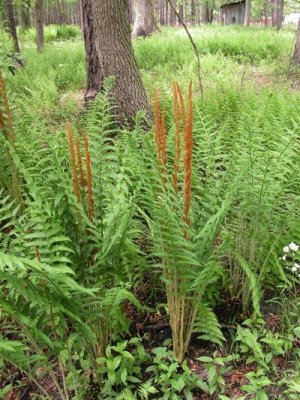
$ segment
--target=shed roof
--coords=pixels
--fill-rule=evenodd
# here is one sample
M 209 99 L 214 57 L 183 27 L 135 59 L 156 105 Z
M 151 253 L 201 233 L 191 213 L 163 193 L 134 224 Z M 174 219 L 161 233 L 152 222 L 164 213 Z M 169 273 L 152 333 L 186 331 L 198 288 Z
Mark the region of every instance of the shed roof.
M 246 2 L 244 1 L 246 0 L 232 0 L 232 1 L 225 3 L 220 6 L 220 8 L 225 7 L 236 4 L 241 3 L 241 4 Z

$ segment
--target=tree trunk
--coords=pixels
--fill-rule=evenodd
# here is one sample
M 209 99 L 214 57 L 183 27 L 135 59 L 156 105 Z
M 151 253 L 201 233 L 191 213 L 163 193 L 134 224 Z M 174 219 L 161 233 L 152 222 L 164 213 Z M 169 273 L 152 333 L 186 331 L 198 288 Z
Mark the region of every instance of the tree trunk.
M 251 0 L 246 0 L 245 5 L 245 11 L 244 26 L 249 26 L 250 22 L 251 5 Z
M 13 0 L 4 0 L 4 6 L 6 18 L 6 28 L 12 37 L 14 45 L 15 52 L 19 53 L 20 49 L 17 35 L 16 24 L 14 13 Z
M 206 1 L 203 3 L 202 10 L 202 23 L 206 24 L 209 23 L 210 19 L 210 7 L 208 1 Z
M 92 0 L 81 0 L 82 6 L 82 19 L 83 33 L 85 45 L 86 54 L 87 74 L 87 87 L 85 95 L 85 99 L 88 100 L 94 99 L 101 88 L 103 80 L 103 74 L 102 67 L 100 63 L 97 50 L 95 46 L 96 41 L 94 28 L 94 24 L 92 10 Z
M 155 31 L 156 27 L 156 23 L 155 19 L 154 12 L 153 0 L 134 0 L 133 6 L 134 4 L 135 20 L 132 35 L 133 38 L 140 37 L 144 37 L 148 36 Z
M 21 4 L 21 26 L 25 29 L 23 30 L 28 30 L 30 27 L 30 2 L 27 0 L 23 0 Z
M 102 0 L 100 1 L 92 1 L 93 23 L 96 45 L 98 56 L 102 66 L 103 73 L 105 77 L 113 76 L 115 80 L 112 90 L 115 104 L 114 113 L 118 119 L 119 123 L 134 125 L 135 117 L 138 111 L 146 111 L 147 117 L 151 118 L 151 111 L 143 84 L 134 55 L 133 49 L 130 36 L 130 27 L 128 19 L 126 15 L 126 4 L 124 0 Z
M 178 23 L 181 24 L 181 21 L 184 21 L 184 7 L 185 6 L 181 5 L 179 7 L 179 13 L 178 11 L 180 18 L 178 18 Z
M 278 0 L 279 3 L 278 8 L 278 14 L 277 29 L 281 29 L 283 20 L 284 1 L 285 0 Z
M 196 15 L 195 0 L 191 0 L 191 20 L 190 20 L 192 25 L 195 25 L 196 19 Z
M 292 62 L 296 65 L 299 66 L 300 64 L 300 18 L 298 22 L 298 27 L 296 35 L 296 39 L 295 43 L 294 50 L 292 58 Z
M 133 24 L 134 23 L 133 12 L 133 6 L 132 1 L 134 0 L 126 0 L 127 7 L 128 11 L 129 20 L 130 24 Z
M 78 6 L 77 8 L 78 20 L 82 35 L 84 38 L 84 30 L 83 13 L 83 1 L 85 0 L 79 0 L 78 4 L 76 5 Z
M 63 19 L 61 7 L 60 0 L 57 0 L 57 21 L 59 25 L 62 25 L 63 23 Z
M 277 27 L 277 29 L 280 29 L 282 25 L 283 15 L 284 0 L 272 0 L 272 25 L 273 27 Z
M 175 26 L 176 24 L 176 22 L 177 18 L 175 13 L 172 7 L 170 7 L 170 25 Z M 176 6 L 177 0 L 171 0 L 171 2 L 174 8 L 176 9 Z
M 169 4 L 168 0 L 165 0 L 165 24 L 168 25 L 169 21 Z
M 269 22 L 269 4 L 268 0 L 264 0 L 264 25 L 267 26 L 268 26 Z
M 166 18 L 165 17 L 165 0 L 160 0 L 160 25 L 165 25 Z
M 37 32 L 36 37 L 37 45 L 37 49 L 40 53 L 43 49 L 44 45 L 44 24 L 43 5 L 43 0 L 36 0 L 35 12 L 36 22 L 36 30 Z

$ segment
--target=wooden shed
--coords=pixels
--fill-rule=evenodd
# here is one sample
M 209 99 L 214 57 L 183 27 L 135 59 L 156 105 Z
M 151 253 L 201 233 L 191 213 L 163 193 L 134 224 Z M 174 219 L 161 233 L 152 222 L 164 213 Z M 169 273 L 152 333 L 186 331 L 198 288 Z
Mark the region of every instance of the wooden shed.
M 244 23 L 245 13 L 245 0 L 239 0 L 235 1 L 232 1 L 232 2 L 221 5 L 220 10 L 220 23 L 225 25 L 236 24 L 242 24 Z

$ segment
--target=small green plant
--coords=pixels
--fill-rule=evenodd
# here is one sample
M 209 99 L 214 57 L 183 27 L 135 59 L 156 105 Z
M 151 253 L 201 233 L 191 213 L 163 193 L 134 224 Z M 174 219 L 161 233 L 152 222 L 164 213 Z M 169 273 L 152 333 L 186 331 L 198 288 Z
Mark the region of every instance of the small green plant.
M 230 364 L 239 360 L 241 356 L 233 354 L 225 357 L 216 356 L 213 358 L 206 356 L 202 356 L 196 359 L 205 364 L 208 373 L 207 382 L 208 388 L 211 395 L 217 392 L 222 394 L 226 388 L 224 377 L 225 374 L 232 370 L 233 366 Z
M 192 394 L 195 389 L 199 388 L 205 391 L 208 391 L 208 387 L 199 376 L 191 372 L 186 361 L 180 364 L 174 356 L 174 353 L 166 347 L 160 347 L 152 350 L 154 357 L 152 364 L 145 371 L 150 374 L 153 384 L 161 394 L 159 398 L 165 400 L 173 399 L 178 400 L 183 398 L 188 400 L 192 400 L 193 396 Z
M 283 336 L 278 333 L 274 333 L 264 328 L 263 321 L 259 320 L 255 321 L 250 320 L 246 320 L 242 326 L 238 326 L 237 335 L 235 339 L 238 343 L 238 350 L 242 353 L 247 355 L 247 363 L 255 362 L 263 369 L 267 371 L 271 368 L 276 371 L 275 359 L 279 356 L 284 357 L 288 352 L 292 350 L 293 344 L 293 334 L 288 334 L 287 336 Z
M 259 369 L 256 371 L 252 371 L 246 374 L 246 378 L 248 379 L 249 383 L 241 386 L 241 389 L 246 392 L 252 395 L 253 395 L 253 399 L 258 400 L 268 400 L 269 398 L 265 388 L 271 385 L 272 385 L 272 383 L 268 377 L 266 376 L 265 371 L 264 369 Z
M 118 396 L 125 391 L 133 396 L 134 394 L 142 383 L 142 365 L 148 362 L 151 358 L 146 352 L 139 338 L 133 338 L 127 341 L 118 342 L 116 345 L 108 346 L 105 352 L 106 356 L 104 357 L 97 358 L 97 363 L 98 365 L 97 372 L 102 378 L 103 384 L 102 395 L 108 399 L 119 398 Z M 155 389 L 150 385 L 146 391 L 146 385 L 139 389 L 144 393 L 156 393 Z

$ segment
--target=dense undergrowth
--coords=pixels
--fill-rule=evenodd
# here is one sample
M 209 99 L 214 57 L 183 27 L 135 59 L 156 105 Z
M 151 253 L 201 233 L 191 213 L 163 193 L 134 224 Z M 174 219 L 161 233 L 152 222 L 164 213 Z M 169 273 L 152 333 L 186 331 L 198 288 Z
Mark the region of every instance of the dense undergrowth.
M 127 132 L 115 127 L 109 100 L 111 81 L 106 81 L 106 91 L 84 111 L 80 105 L 85 79 L 83 44 L 78 41 L 49 44 L 41 55 L 37 55 L 28 34 L 24 43 L 25 69 L 9 72 L 9 40 L 1 57 L 14 130 L 11 126 L 2 84 L 0 134 L 0 268 L 1 284 L 0 297 L 1 329 L 0 333 L 1 397 L 10 396 L 31 385 L 32 398 L 43 399 L 198 399 L 297 399 L 299 395 L 299 314 L 298 277 L 299 251 L 300 147 L 299 94 L 288 90 L 288 84 L 259 88 L 244 78 L 250 68 L 266 68 L 278 77 L 277 63 L 283 60 L 287 67 L 293 33 L 258 29 L 209 27 L 193 30 L 201 52 L 205 92 L 203 99 L 198 95 L 193 53 L 181 30 L 168 30 L 152 38 L 135 42 L 136 55 L 148 88 L 160 87 L 160 98 L 156 97 L 156 126 L 153 132 L 144 132 L 138 115 L 135 131 Z M 187 116 L 182 114 L 181 87 L 171 85 L 175 77 L 182 85 Z M 191 95 L 187 91 L 189 79 L 194 79 L 193 112 L 193 130 Z M 161 320 L 166 323 L 162 335 L 154 333 Z M 165 130 L 162 118 L 161 109 L 165 112 Z M 14 380 L 17 370 L 22 375 Z

